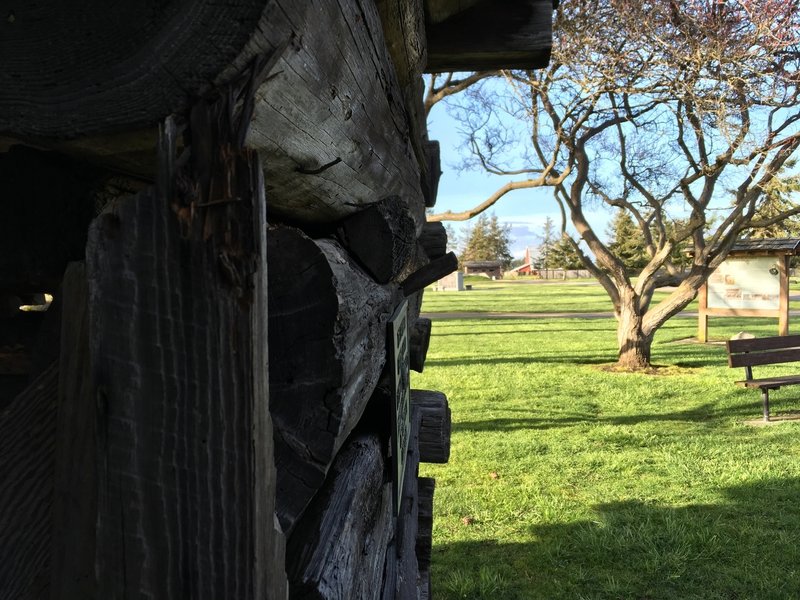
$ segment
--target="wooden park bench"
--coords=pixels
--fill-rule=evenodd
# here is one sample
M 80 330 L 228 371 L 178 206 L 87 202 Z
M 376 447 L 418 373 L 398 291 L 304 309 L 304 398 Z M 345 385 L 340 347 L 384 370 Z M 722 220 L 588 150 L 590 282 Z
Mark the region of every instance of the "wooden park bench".
M 762 365 L 779 364 L 800 361 L 800 335 L 781 336 L 741 339 L 733 339 L 726 342 L 730 367 L 744 367 L 746 376 L 744 380 L 737 381 L 736 384 L 748 388 L 757 388 L 761 390 L 763 403 L 763 415 L 765 421 L 769 421 L 769 391 L 778 389 L 784 386 L 800 384 L 800 374 L 777 376 L 757 379 L 753 377 L 753 367 Z

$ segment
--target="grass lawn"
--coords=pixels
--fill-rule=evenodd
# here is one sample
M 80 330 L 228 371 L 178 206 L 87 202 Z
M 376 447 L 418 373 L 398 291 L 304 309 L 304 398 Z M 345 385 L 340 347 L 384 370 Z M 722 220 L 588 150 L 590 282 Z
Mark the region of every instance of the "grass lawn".
M 613 311 L 610 299 L 593 279 L 572 280 L 566 283 L 525 280 L 491 281 L 482 277 L 468 277 L 465 282 L 474 288 L 467 292 L 440 292 L 428 291 L 425 295 L 425 311 L 432 312 L 590 312 Z M 657 292 L 654 297 L 655 301 L 666 296 L 666 292 Z M 695 301 L 686 310 L 697 310 Z
M 760 417 L 759 393 L 732 385 L 742 374 L 726 367 L 724 347 L 680 342 L 696 334 L 696 319 L 673 319 L 657 334 L 653 351 L 654 363 L 672 366 L 660 375 L 612 373 L 601 369 L 616 356 L 614 319 L 551 318 L 523 320 L 460 319 L 435 321 L 425 374 L 413 374 L 412 387 L 442 390 L 448 395 L 453 415 L 452 457 L 448 465 L 422 465 L 421 474 L 436 477 L 433 568 L 435 599 L 739 599 L 800 599 L 800 421 L 754 428 L 743 421 Z M 595 286 L 502 284 L 488 284 L 485 296 L 519 295 L 516 310 L 602 310 L 603 290 Z M 477 289 L 467 293 L 426 293 L 423 311 L 477 310 L 465 303 L 477 298 L 484 310 L 515 310 L 508 307 L 496 308 Z M 777 324 L 772 320 L 712 319 L 710 333 L 721 340 L 740 330 L 773 336 Z M 800 408 L 796 387 L 772 393 L 774 414 Z

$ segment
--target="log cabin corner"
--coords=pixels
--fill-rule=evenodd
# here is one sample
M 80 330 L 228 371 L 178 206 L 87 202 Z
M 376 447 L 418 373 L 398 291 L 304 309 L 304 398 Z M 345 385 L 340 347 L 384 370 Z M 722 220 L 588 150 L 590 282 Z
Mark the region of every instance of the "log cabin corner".
M 432 323 L 419 317 L 422 289 L 457 266 L 425 219 L 425 208 L 434 205 L 439 172 L 438 145 L 426 136 L 420 80 L 424 72 L 543 67 L 549 59 L 553 0 L 266 0 L 118 3 L 71 1 L 5 4 L 0 19 L 0 570 L 0 599 L 123 599 L 429 598 L 434 481 L 416 476 L 419 461 L 446 462 L 449 454 L 449 410 L 443 393 L 408 389 L 408 368 L 423 369 Z

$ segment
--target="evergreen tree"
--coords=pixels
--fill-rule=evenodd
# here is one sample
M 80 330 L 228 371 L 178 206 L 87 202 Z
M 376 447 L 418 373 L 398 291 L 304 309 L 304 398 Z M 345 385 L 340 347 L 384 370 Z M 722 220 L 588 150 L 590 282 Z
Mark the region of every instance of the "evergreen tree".
M 607 233 L 611 241 L 608 246 L 609 250 L 617 256 L 628 269 L 642 269 L 649 260 L 645 248 L 644 236 L 641 230 L 634 222 L 629 212 L 619 208 L 609 226 Z
M 537 259 L 534 266 L 539 269 L 556 268 L 552 263 L 551 256 L 551 252 L 556 242 L 555 226 L 551 217 L 547 216 L 542 231 L 542 242 L 539 247 Z
M 462 262 L 467 261 L 500 260 L 505 269 L 510 265 L 512 258 L 509 250 L 510 238 L 510 227 L 506 225 L 501 225 L 495 214 L 490 217 L 482 214 L 466 232 L 463 252 L 460 258 Z
M 754 222 L 769 220 L 797 207 L 797 198 L 800 191 L 800 175 L 795 174 L 788 176 L 782 172 L 764 187 L 764 198 L 754 217 Z M 766 226 L 752 229 L 748 237 L 753 238 L 787 238 L 800 237 L 800 217 L 792 216 Z M 794 168 L 795 162 L 787 163 L 786 168 Z
M 553 244 L 550 250 L 548 258 L 549 262 L 548 268 L 555 268 L 569 270 L 582 269 L 584 267 L 578 254 L 573 245 L 573 243 L 568 237 L 561 237 L 558 241 Z

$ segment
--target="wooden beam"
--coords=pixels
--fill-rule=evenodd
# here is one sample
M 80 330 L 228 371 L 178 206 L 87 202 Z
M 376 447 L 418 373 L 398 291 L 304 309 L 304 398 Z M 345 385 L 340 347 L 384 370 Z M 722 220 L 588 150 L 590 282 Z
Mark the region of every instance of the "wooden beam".
M 382 584 L 388 543 L 393 533 L 393 520 L 391 486 L 384 483 L 384 461 L 381 441 L 377 435 L 358 435 L 344 447 L 332 466 L 327 481 L 294 530 L 287 544 L 287 566 L 291 587 L 291 597 L 336 600 L 351 598 L 375 598 Z
M 312 240 L 296 228 L 272 227 L 268 230 L 269 258 L 270 401 L 275 430 L 279 499 L 276 513 L 287 533 L 324 481 L 328 469 L 337 453 L 358 422 L 377 384 L 386 359 L 386 324 L 398 299 L 391 286 L 380 286 L 366 275 L 334 240 Z
M 537 69 L 548 65 L 552 44 L 552 22 L 553 0 L 480 0 L 466 9 L 452 14 L 443 20 L 429 21 L 427 26 L 428 54 L 427 72 L 468 71 L 502 69 Z
M 420 165 L 411 142 L 409 118 L 386 44 L 378 10 L 373 0 L 338 0 L 320 2 L 280 0 L 263 23 L 257 36 L 263 45 L 282 48 L 281 57 L 268 79 L 256 92 L 257 101 L 246 144 L 262 151 L 271 212 L 296 222 L 320 223 L 338 220 L 382 198 L 396 194 L 406 203 L 419 231 L 424 221 L 424 202 L 420 185 Z
M 92 384 L 89 344 L 88 284 L 84 262 L 75 262 L 67 267 L 58 302 L 61 313 L 59 400 L 55 449 L 55 467 L 53 517 L 52 565 L 50 570 L 51 588 L 51 600 L 69 600 L 73 598 L 95 598 L 95 568 L 97 505 L 97 473 L 96 450 L 97 444 L 95 391 Z
M 242 0 L 222 3 L 206 0 L 189 3 L 170 3 L 146 9 L 138 4 L 111 5 L 101 0 L 65 0 L 51 4 L 21 3 L 3 13 L 3 51 L 0 55 L 0 131 L 24 139 L 59 139 L 152 127 L 168 115 L 186 109 L 189 99 L 207 92 L 220 75 L 240 54 L 257 27 L 265 8 L 264 0 Z
M 416 249 L 416 227 L 405 203 L 396 195 L 372 204 L 344 220 L 338 229 L 339 239 L 346 248 L 378 283 L 385 284 L 399 276 L 414 256 Z
M 48 574 L 51 555 L 51 511 L 53 492 L 53 464 L 58 382 L 58 364 L 54 363 L 26 388 L 0 415 L 0 522 L 0 598 L 42 598 L 48 595 Z
M 189 98 L 202 97 L 212 89 L 231 82 L 255 65 L 259 68 L 252 81 L 256 102 L 247 116 L 252 125 L 247 131 L 246 146 L 261 152 L 272 212 L 295 222 L 329 224 L 385 197 L 398 194 L 408 205 L 418 230 L 424 221 L 424 201 L 420 184 L 421 132 L 418 116 L 407 114 L 404 89 L 399 85 L 374 0 L 244 0 L 232 3 L 211 2 L 171 3 L 159 10 L 144 10 L 134 4 L 123 10 L 98 1 L 67 0 L 56 7 L 23 6 L 4 16 L 4 51 L 0 57 L 0 130 L 5 138 L 73 152 L 85 159 L 154 179 L 154 126 L 171 114 L 187 111 Z M 69 46 L 52 42 L 69 30 Z M 421 56 L 411 58 L 410 71 L 417 70 Z M 79 138 L 67 144 L 63 138 Z
M 451 414 L 446 395 L 440 392 L 424 390 L 411 390 L 411 401 L 414 408 L 419 414 L 419 458 L 420 462 L 444 464 L 448 462 L 450 453 L 451 421 Z
M 447 232 L 444 225 L 440 222 L 431 222 L 424 225 L 418 241 L 422 246 L 428 258 L 432 260 L 441 257 L 447 253 L 447 245 L 448 239 Z
M 87 251 L 87 269 L 90 291 L 92 383 L 96 387 L 98 490 L 96 571 L 98 598 L 146 597 L 171 598 L 236 598 L 262 600 L 286 596 L 282 534 L 274 528 L 274 460 L 267 380 L 266 217 L 263 178 L 258 156 L 237 145 L 238 132 L 231 129 L 240 108 L 226 103 L 237 94 L 222 92 L 218 101 L 198 105 L 191 115 L 192 160 L 181 166 L 175 166 L 175 126 L 168 119 L 160 143 L 160 174 L 158 187 L 116 202 L 92 224 Z

